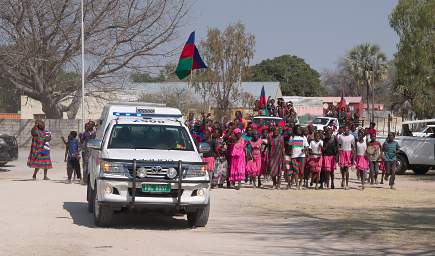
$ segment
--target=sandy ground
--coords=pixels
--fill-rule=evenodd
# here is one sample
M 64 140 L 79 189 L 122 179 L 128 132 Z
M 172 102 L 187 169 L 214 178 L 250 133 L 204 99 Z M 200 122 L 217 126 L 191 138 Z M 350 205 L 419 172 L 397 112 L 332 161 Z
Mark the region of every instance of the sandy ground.
M 364 255 L 435 255 L 435 171 L 423 176 L 405 175 L 397 177 L 397 190 L 391 191 L 385 186 L 371 186 L 362 192 L 354 179 L 351 185 L 352 189 L 347 191 L 341 189 L 320 191 L 310 190 L 279 190 L 243 188 L 239 191 L 223 189 L 213 190 L 210 220 L 207 228 L 189 229 L 185 217 L 170 217 L 153 214 L 117 214 L 113 228 L 95 228 L 92 217 L 87 211 L 85 197 L 86 188 L 78 184 L 65 184 L 66 173 L 61 150 L 52 152 L 55 168 L 50 171 L 50 181 L 42 181 L 42 173 L 35 182 L 31 180 L 31 170 L 24 165 L 28 150 L 20 152 L 20 160 L 0 169 L 0 255 L 128 255 L 216 255 L 347 255 L 351 254 Z

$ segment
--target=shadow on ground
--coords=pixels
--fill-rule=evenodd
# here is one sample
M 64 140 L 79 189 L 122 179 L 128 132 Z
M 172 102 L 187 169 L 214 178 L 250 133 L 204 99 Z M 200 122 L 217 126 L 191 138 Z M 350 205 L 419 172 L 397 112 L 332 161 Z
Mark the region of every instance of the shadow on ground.
M 331 216 L 321 217 L 308 213 L 303 210 L 294 210 L 290 212 L 279 211 L 255 213 L 255 218 L 250 218 L 246 221 L 242 220 L 236 229 L 229 223 L 225 223 L 219 220 L 213 227 L 208 227 L 212 233 L 231 234 L 251 238 L 254 243 L 282 241 L 282 245 L 271 249 L 270 253 L 274 255 L 277 249 L 289 252 L 293 255 L 305 255 L 309 254 L 320 255 L 348 255 L 352 254 L 365 255 L 435 255 L 435 246 L 432 241 L 435 234 L 435 207 L 426 208 L 397 208 L 375 209 L 383 214 L 379 215 L 367 210 L 353 210 L 351 214 L 345 213 L 341 216 Z M 237 216 L 227 216 L 235 222 L 237 221 Z M 259 252 L 252 251 L 247 253 L 255 254 Z M 260 253 L 267 253 L 268 249 Z M 287 245 L 285 241 L 291 241 Z
M 157 230 L 172 230 L 189 229 L 189 227 L 186 219 L 182 217 L 175 217 L 155 212 L 140 213 L 132 211 L 124 211 L 120 212 L 116 212 L 113 217 L 112 227 L 118 229 L 134 229 Z M 69 212 L 74 224 L 91 228 L 96 228 L 93 219 L 93 214 L 89 213 L 87 209 L 87 203 L 79 202 L 64 202 L 63 208 Z

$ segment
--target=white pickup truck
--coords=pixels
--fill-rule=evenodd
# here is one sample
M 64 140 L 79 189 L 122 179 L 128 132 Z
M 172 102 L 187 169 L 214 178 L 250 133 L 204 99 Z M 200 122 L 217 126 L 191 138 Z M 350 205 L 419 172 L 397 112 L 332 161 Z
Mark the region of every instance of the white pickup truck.
M 210 151 L 209 145 L 203 143 L 196 146 L 184 123 L 181 113 L 178 109 L 142 104 L 113 104 L 105 107 L 102 114 L 102 122 L 97 134 L 97 139 L 88 141 L 88 148 L 92 149 L 89 161 L 88 193 L 87 191 L 88 210 L 93 213 L 96 226 L 106 226 L 110 225 L 113 213 L 123 209 L 148 210 L 158 210 L 174 214 L 186 214 L 190 226 L 195 227 L 205 226 L 208 221 L 210 206 L 210 180 L 200 154 Z
M 410 169 L 414 171 L 415 174 L 420 175 L 426 174 L 431 168 L 434 169 L 435 167 L 435 138 L 425 137 L 403 136 L 396 136 L 395 140 L 397 141 L 400 147 L 400 152 L 398 156 L 397 161 L 398 167 L 397 174 L 404 174 L 406 170 Z M 379 141 L 383 143 L 385 140 L 385 138 L 379 138 Z

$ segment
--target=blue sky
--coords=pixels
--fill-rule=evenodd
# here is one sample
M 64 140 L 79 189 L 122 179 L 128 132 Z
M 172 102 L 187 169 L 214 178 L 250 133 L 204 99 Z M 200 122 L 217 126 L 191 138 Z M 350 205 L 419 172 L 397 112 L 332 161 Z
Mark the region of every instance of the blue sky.
M 362 42 L 370 42 L 378 44 L 390 59 L 396 50 L 396 45 L 398 41 L 398 37 L 389 25 L 388 17 L 398 0 L 246 0 L 196 0 L 193 4 L 186 24 L 186 39 L 189 31 L 195 30 L 197 41 L 206 37 L 208 27 L 215 27 L 223 29 L 229 24 L 239 21 L 244 23 L 248 31 L 255 34 L 256 38 L 255 56 L 252 63 L 257 63 L 266 58 L 272 58 L 284 54 L 296 55 L 302 58 L 315 69 L 321 72 L 325 69 L 333 69 L 336 65 L 338 59 L 344 56 L 346 52 L 354 46 Z

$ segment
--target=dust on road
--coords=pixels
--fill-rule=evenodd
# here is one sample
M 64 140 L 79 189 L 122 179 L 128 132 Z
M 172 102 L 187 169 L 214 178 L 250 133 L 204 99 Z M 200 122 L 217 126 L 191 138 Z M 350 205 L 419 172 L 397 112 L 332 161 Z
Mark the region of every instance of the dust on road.
M 113 228 L 95 228 L 91 214 L 87 213 L 85 196 L 86 188 L 78 184 L 65 184 L 66 175 L 65 164 L 61 162 L 63 151 L 52 152 L 55 168 L 50 173 L 51 181 L 31 181 L 32 171 L 25 166 L 26 151 L 21 152 L 20 160 L 0 169 L 0 241 L 0 255 L 124 255 L 128 254 L 141 255 L 302 255 L 310 254 L 323 255 L 346 255 L 353 254 L 376 255 L 394 254 L 405 255 L 410 254 L 435 255 L 433 240 L 435 233 L 435 171 L 425 176 L 404 175 L 397 178 L 397 190 L 389 190 L 386 185 L 372 186 L 361 192 L 355 179 L 351 190 L 345 191 L 341 189 L 317 191 L 313 190 L 277 190 L 244 188 L 239 191 L 231 190 L 213 190 L 210 220 L 206 228 L 190 229 L 184 217 L 170 217 L 153 214 L 121 213 L 116 215 Z

